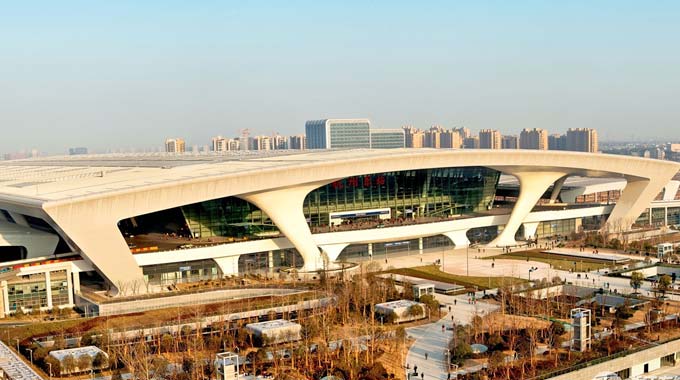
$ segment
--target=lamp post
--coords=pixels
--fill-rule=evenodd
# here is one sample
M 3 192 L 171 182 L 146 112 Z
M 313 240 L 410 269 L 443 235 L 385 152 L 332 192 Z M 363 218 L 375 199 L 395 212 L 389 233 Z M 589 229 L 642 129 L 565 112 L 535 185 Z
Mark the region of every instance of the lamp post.
M 19 348 L 19 339 L 15 337 L 14 340 L 16 341 L 17 349 L 17 353 L 20 353 Z
M 52 364 L 51 362 L 47 362 L 47 364 L 49 367 L 49 380 L 53 379 L 52 378 Z
M 28 349 L 30 356 L 30 360 L 32 366 L 33 364 L 33 349 L 27 348 L 27 351 Z
M 536 267 L 532 267 L 528 270 L 528 274 L 529 282 L 531 282 L 531 273 L 539 269 Z

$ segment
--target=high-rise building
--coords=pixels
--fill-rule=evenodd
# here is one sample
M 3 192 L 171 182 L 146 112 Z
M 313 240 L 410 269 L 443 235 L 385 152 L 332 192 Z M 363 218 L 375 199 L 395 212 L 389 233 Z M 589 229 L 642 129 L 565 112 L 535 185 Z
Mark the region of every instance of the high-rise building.
M 69 148 L 69 155 L 81 155 L 88 154 L 88 148 L 84 147 L 75 147 L 73 148 Z
M 256 136 L 253 140 L 253 150 L 264 151 L 268 150 L 272 150 L 271 138 L 268 136 Z
M 403 127 L 405 139 L 405 146 L 408 148 L 422 148 L 424 145 L 424 136 L 425 138 L 424 132 L 419 129 L 410 126 Z
M 525 129 L 521 130 L 519 144 L 520 149 L 527 149 L 548 150 L 548 133 L 546 130 L 538 128 L 529 129 Z
M 284 150 L 288 149 L 288 142 L 286 138 L 286 137 L 277 134 L 271 137 L 271 145 L 273 150 Z
M 467 138 L 471 137 L 471 133 L 469 128 L 461 127 L 457 127 L 458 128 L 454 128 L 452 131 L 459 134 L 462 142 L 465 138 Z
M 480 147 L 480 142 L 479 137 L 475 136 L 470 136 L 472 137 L 465 138 L 463 141 L 463 148 L 466 149 L 479 149 Z
M 373 129 L 370 131 L 371 145 L 371 149 L 384 149 L 405 148 L 405 135 L 403 129 Z
M 567 150 L 567 139 L 566 135 L 558 134 L 551 134 L 548 138 L 548 149 L 551 150 L 563 150 L 561 151 Z
M 480 149 L 501 149 L 501 136 L 500 131 L 496 130 L 488 129 L 484 129 L 479 131 L 479 145 Z
M 441 148 L 447 148 L 460 149 L 463 144 L 463 138 L 462 140 L 461 135 L 458 131 L 450 130 L 446 130 L 441 133 L 440 142 Z
M 502 136 L 501 149 L 518 149 L 519 147 L 519 140 L 518 136 L 514 135 L 504 135 L 506 136 Z
M 166 152 L 173 153 L 184 153 L 186 149 L 185 148 L 185 142 L 183 139 L 179 138 L 168 138 L 170 139 L 166 139 L 165 144 Z
M 215 152 L 219 152 L 228 151 L 229 149 L 228 143 L 228 139 L 225 138 L 221 136 L 217 136 L 212 138 L 211 143 L 211 150 Z
M 596 129 L 586 128 L 569 128 L 566 136 L 567 144 L 567 150 L 571 151 L 592 152 L 598 152 L 598 138 Z
M 306 148 L 306 136 L 304 135 L 295 135 L 289 137 L 289 149 L 298 150 L 305 150 Z
M 325 119 L 321 120 L 313 120 L 307 121 L 305 126 L 308 149 L 358 148 L 370 148 L 370 121 L 367 119 Z
M 424 132 L 424 139 L 423 146 L 430 148 L 441 148 L 441 136 L 444 131 L 443 127 L 437 126 L 432 126 L 429 130 Z

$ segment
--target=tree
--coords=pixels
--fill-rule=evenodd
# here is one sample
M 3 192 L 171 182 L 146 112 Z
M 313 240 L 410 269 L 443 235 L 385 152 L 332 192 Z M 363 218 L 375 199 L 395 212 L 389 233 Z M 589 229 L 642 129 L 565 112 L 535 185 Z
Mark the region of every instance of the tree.
M 423 307 L 417 304 L 413 304 L 408 308 L 406 312 L 406 316 L 410 318 L 417 319 L 423 316 L 424 312 Z
M 672 281 L 670 276 L 666 275 L 662 275 L 658 282 L 657 288 L 660 293 L 662 298 L 664 297 L 666 292 L 670 289 L 671 283 Z
M 494 373 L 504 365 L 505 361 L 505 355 L 500 351 L 494 351 L 490 356 L 488 360 L 488 369 Z
M 103 353 L 102 352 L 98 352 L 95 356 L 92 363 L 93 367 L 97 369 L 103 369 L 108 367 L 108 360 L 107 356 Z
M 77 367 L 76 361 L 73 355 L 69 354 L 62 359 L 62 366 L 64 374 L 70 374 L 75 371 L 76 365 Z
M 634 293 L 637 293 L 637 291 L 641 286 L 644 280 L 644 276 L 641 272 L 635 271 L 631 274 L 630 284 L 633 289 L 634 289 Z
M 420 302 L 425 304 L 429 312 L 428 314 L 431 318 L 432 313 L 439 310 L 439 302 L 435 299 L 433 295 L 424 295 L 420 297 Z
M 88 356 L 90 355 L 85 354 L 78 357 L 77 361 L 77 365 L 79 372 L 89 371 L 92 367 L 93 362 L 92 357 Z
M 50 376 L 60 376 L 61 374 L 61 362 L 57 359 L 55 357 L 51 356 L 48 355 L 45 360 L 45 364 L 44 369 L 49 372 L 50 368 L 52 372 Z

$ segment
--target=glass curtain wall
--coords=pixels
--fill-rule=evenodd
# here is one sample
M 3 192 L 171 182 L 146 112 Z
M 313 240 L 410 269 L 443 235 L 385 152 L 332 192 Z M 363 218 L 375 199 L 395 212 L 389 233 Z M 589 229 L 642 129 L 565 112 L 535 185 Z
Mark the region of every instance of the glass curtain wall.
M 310 193 L 304 201 L 304 212 L 311 227 L 324 227 L 330 225 L 329 214 L 335 212 L 387 208 L 391 208 L 391 218 L 417 218 L 422 217 L 443 218 L 485 210 L 492 207 L 500 172 L 487 168 L 471 167 L 469 168 L 449 168 L 427 169 L 380 173 L 362 176 L 349 177 L 322 187 Z

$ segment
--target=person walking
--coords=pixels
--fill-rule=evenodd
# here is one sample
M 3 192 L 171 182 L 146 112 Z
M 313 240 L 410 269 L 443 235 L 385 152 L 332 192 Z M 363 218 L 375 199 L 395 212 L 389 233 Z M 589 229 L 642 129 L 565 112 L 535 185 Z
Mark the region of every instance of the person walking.
M 426 361 L 428 358 L 428 354 L 426 351 L 424 355 L 425 359 Z

